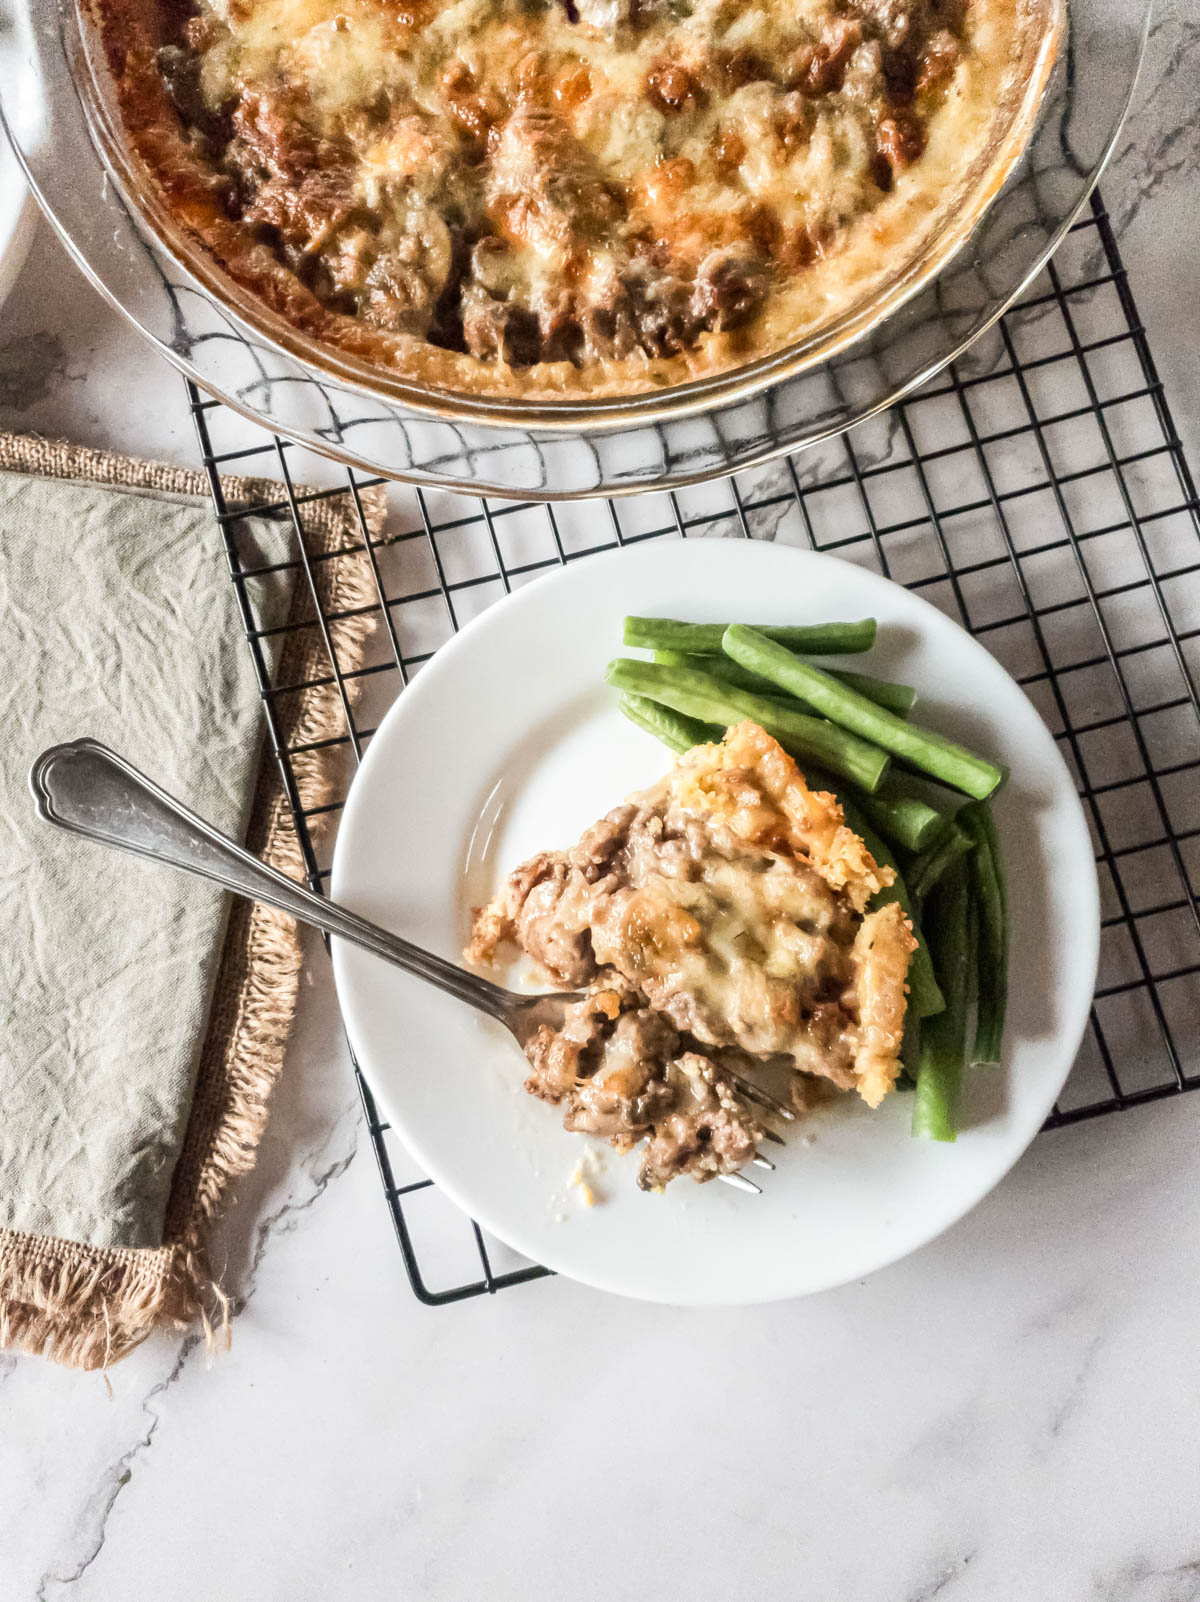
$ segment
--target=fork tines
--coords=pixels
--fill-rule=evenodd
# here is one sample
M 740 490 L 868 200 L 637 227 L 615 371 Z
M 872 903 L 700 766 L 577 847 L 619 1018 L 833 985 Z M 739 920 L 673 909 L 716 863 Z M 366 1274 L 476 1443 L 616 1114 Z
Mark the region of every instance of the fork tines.
M 763 1193 L 760 1186 L 739 1172 L 729 1172 L 716 1176 L 720 1181 L 734 1188 L 750 1194 L 759 1195 Z
M 796 1118 L 795 1112 L 778 1099 L 748 1079 L 726 1068 L 727 1076 L 745 1097 L 784 1122 L 794 1122 Z M 725 1183 L 746 1193 L 758 1195 L 763 1193 L 761 1187 L 742 1173 L 734 1172 L 717 1176 Z M 754 1166 L 770 1171 L 775 1171 L 776 1163 L 757 1151 L 751 1161 Z M 784 1144 L 780 1136 L 770 1129 L 763 1129 L 764 1138 L 780 1145 Z
M 747 1099 L 768 1110 L 776 1117 L 788 1123 L 795 1121 L 796 1115 L 793 1110 L 777 1098 L 743 1076 L 729 1069 L 725 1069 L 726 1076 Z

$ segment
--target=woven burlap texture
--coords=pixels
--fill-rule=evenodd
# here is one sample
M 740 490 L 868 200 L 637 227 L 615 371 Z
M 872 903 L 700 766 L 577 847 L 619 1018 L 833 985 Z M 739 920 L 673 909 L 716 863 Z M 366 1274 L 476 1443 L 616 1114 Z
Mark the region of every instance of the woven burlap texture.
M 181 1156 L 173 1177 L 162 1246 L 152 1249 L 107 1249 L 0 1228 L 0 1346 L 24 1349 L 82 1369 L 108 1368 L 156 1330 L 201 1322 L 208 1336 L 227 1326 L 227 1301 L 214 1276 L 207 1246 L 236 1178 L 252 1169 L 294 1013 L 301 959 L 295 921 L 272 909 L 238 900 L 231 911 Z M 312 558 L 347 552 L 311 565 L 335 653 L 349 694 L 371 630 L 377 597 L 350 493 L 303 504 L 305 546 Z M 301 804 L 307 810 L 328 804 L 337 781 L 341 747 L 322 744 L 345 734 L 344 713 L 319 628 L 299 627 L 287 633 L 277 682 L 308 687 L 278 699 L 286 746 L 301 749 L 290 759 Z M 209 488 L 204 474 L 44 439 L 0 433 L 0 470 L 74 479 L 167 496 L 205 497 Z M 304 860 L 276 764 L 265 746 L 246 844 L 263 859 L 298 881 L 304 877 Z M 226 503 L 251 509 L 284 501 L 284 488 L 270 481 L 234 477 L 221 480 Z M 302 580 L 294 586 L 289 623 L 300 624 L 314 617 L 311 593 Z M 385 496 L 375 488 L 360 495 L 369 528 L 378 535 L 384 518 Z

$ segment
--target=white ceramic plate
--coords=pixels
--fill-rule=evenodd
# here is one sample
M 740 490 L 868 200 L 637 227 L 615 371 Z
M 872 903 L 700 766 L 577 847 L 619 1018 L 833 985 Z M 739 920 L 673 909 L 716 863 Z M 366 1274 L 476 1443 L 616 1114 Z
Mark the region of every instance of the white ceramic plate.
M 332 883 L 333 895 L 365 915 L 451 957 L 461 952 L 472 906 L 487 898 L 506 871 L 535 850 L 572 844 L 582 829 L 665 768 L 666 750 L 624 720 L 602 678 L 627 613 L 788 623 L 874 615 L 880 622 L 878 645 L 859 665 L 918 686 L 920 719 L 1008 763 L 1012 775 L 995 808 L 1011 889 L 1010 1035 L 1004 1069 L 971 1074 L 958 1143 L 941 1147 L 909 1138 L 910 1098 L 896 1093 L 874 1114 L 848 1096 L 816 1117 L 782 1152 L 760 1198 L 681 1179 L 659 1197 L 635 1189 L 636 1157 L 605 1152 L 594 1187 L 604 1200 L 588 1209 L 567 1182 L 587 1143 L 561 1129 L 557 1112 L 523 1094 L 523 1058 L 501 1027 L 341 941 L 333 947 L 337 986 L 351 1042 L 383 1110 L 427 1173 L 474 1219 L 528 1257 L 603 1289 L 674 1304 L 736 1304 L 795 1296 L 855 1279 L 914 1250 L 958 1219 L 996 1184 L 1033 1138 L 1061 1088 L 1083 1033 L 1095 978 L 1099 933 L 1098 890 L 1090 840 L 1065 763 L 1029 700 L 983 648 L 923 600 L 878 576 L 832 558 L 755 541 L 661 541 L 586 559 L 518 591 L 480 616 L 444 647 L 390 711 L 372 741 L 340 824 Z
M 0 127 L 0 305 L 5 300 L 24 262 L 36 223 L 36 207 L 5 132 Z M 0 30 L 0 85 L 12 81 L 20 65 L 21 54 L 15 37 Z

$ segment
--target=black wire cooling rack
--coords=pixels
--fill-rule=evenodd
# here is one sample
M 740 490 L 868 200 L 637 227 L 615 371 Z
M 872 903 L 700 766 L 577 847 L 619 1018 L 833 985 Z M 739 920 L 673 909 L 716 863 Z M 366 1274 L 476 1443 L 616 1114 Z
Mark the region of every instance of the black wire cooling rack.
M 656 538 L 732 535 L 809 545 L 870 566 L 918 591 L 970 629 L 1021 683 L 1064 748 L 1092 830 L 1102 888 L 1103 932 L 1099 980 L 1086 1040 L 1048 1128 L 1200 1087 L 1200 919 L 1194 886 L 1200 855 L 1200 712 L 1195 675 L 1200 636 L 1200 505 L 1106 213 L 1098 196 L 1035 285 L 961 361 L 888 412 L 796 457 L 699 488 L 611 502 L 515 504 L 392 487 L 387 534 L 372 536 L 361 499 L 372 480 L 338 469 L 271 435 L 246 448 L 245 425 L 191 387 L 190 403 L 274 748 L 315 890 L 325 886 L 330 836 L 302 806 L 278 708 L 300 686 L 276 680 L 263 642 L 273 632 L 257 614 L 254 558 L 240 534 L 247 512 L 290 519 L 295 545 L 288 566 L 312 596 L 318 628 L 329 667 L 316 681 L 337 692 L 344 719 L 345 782 L 389 703 L 449 634 L 494 600 L 545 569 L 600 549 Z M 545 1275 L 464 1219 L 406 1157 L 358 1074 L 363 1105 L 402 1255 L 416 1296 L 430 1305 L 459 1300 Z M 349 552 L 370 565 L 375 629 L 369 658 L 354 667 L 338 661 L 336 617 L 323 610 L 316 563 L 342 558 L 310 552 L 304 520 L 314 501 L 350 495 L 362 539 Z M 283 500 L 227 506 L 219 473 L 235 464 L 283 478 Z

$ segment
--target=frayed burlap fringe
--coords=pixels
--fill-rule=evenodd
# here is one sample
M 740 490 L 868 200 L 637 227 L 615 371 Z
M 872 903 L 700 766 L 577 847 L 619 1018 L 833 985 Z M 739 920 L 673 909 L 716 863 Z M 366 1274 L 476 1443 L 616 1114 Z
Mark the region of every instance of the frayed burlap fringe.
M 253 1166 L 294 1012 L 300 968 L 300 945 L 294 921 L 270 908 L 238 901 L 232 907 L 183 1147 L 172 1185 L 160 1249 L 103 1249 L 0 1229 L 0 1346 L 38 1352 L 72 1368 L 104 1369 L 124 1356 L 156 1329 L 200 1323 L 210 1344 L 228 1335 L 228 1301 L 215 1280 L 208 1254 L 209 1238 L 235 1180 Z M 343 550 L 346 556 L 313 564 L 324 610 L 336 616 L 329 628 L 343 678 L 360 664 L 373 623 L 371 607 L 377 599 L 349 494 L 305 506 L 306 545 L 313 556 Z M 0 468 L 176 496 L 206 496 L 208 483 L 199 472 L 145 463 L 81 447 L 0 433 Z M 302 854 L 274 762 L 267 756 L 256 795 L 246 843 L 267 861 L 299 881 L 305 876 Z M 337 686 L 326 682 L 296 693 L 281 710 L 289 746 L 310 746 L 346 733 Z M 325 806 L 334 794 L 341 751 L 335 746 L 296 755 L 291 765 L 305 810 Z M 288 634 L 278 682 L 299 685 L 328 676 L 328 661 L 318 629 L 301 627 Z M 225 500 L 250 507 L 284 498 L 282 488 L 265 480 L 224 479 Z M 376 489 L 361 495 L 372 533 L 379 532 L 385 497 Z M 311 599 L 297 585 L 290 621 L 301 624 L 312 615 Z

